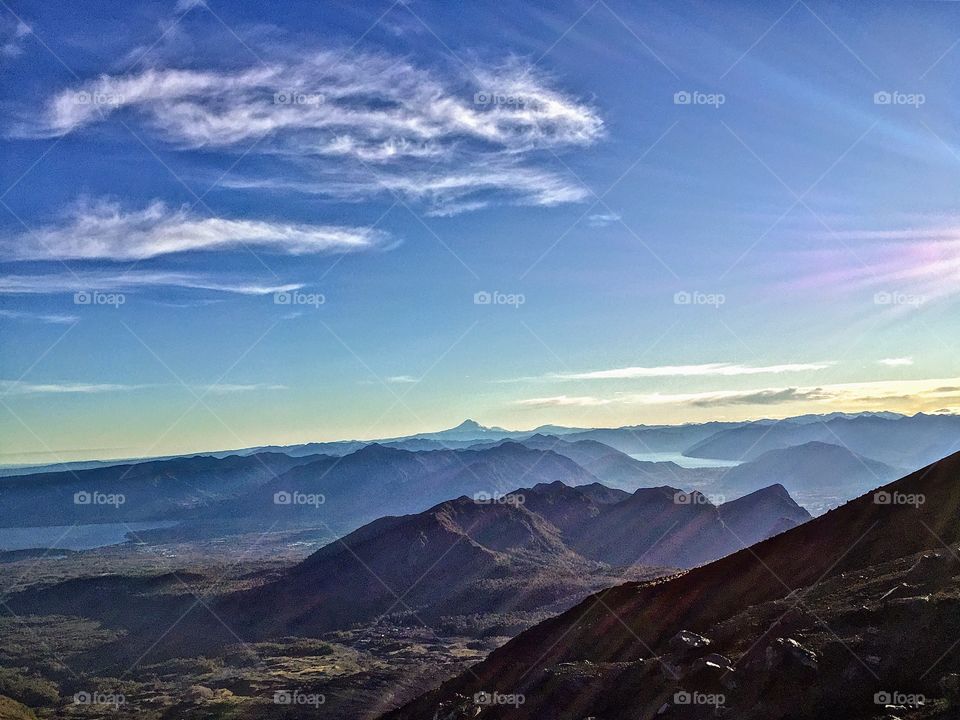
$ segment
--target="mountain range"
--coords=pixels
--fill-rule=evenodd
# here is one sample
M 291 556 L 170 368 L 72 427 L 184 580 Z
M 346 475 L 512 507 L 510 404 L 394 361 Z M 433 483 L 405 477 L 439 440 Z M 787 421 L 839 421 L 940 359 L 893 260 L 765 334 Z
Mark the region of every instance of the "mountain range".
M 960 561 L 956 545 L 960 539 L 960 452 L 786 532 L 721 559 L 667 580 L 623 584 L 603 591 L 558 616 L 524 632 L 465 673 L 386 717 L 394 720 L 433 717 L 451 720 L 478 716 L 493 718 L 702 718 L 729 715 L 754 720 L 764 718 L 889 717 L 912 708 L 886 698 L 927 697 L 926 712 L 909 717 L 954 717 L 946 704 L 955 702 L 960 659 L 956 639 L 960 634 Z M 491 693 L 524 698 L 510 705 L 492 705 L 486 701 Z
M 456 498 L 414 515 L 381 518 L 318 550 L 271 585 L 228 599 L 221 608 L 224 617 L 239 617 L 234 626 L 254 629 L 254 636 L 312 635 L 359 622 L 368 622 L 390 611 L 430 622 L 447 615 L 535 611 L 555 605 L 582 591 L 590 576 L 617 574 L 600 572 L 602 566 L 689 567 L 712 560 L 809 520 L 811 516 L 791 499 L 782 486 L 772 486 L 716 508 L 702 496 L 667 487 L 639 490 L 627 496 L 597 484 L 575 487 L 557 481 L 487 499 Z
M 688 488 L 717 477 L 711 469 L 685 469 L 670 463 L 643 463 L 595 441 L 568 442 L 538 434 L 522 444 L 510 439 L 468 448 L 415 451 L 374 443 L 342 456 L 322 455 L 293 456 L 272 452 L 222 457 L 198 456 L 82 470 L 0 478 L 0 527 L 66 526 L 70 524 L 131 522 L 145 520 L 176 520 L 178 527 L 164 531 L 167 536 L 249 531 L 268 526 L 326 527 L 332 532 L 345 533 L 379 517 L 423 511 L 436 503 L 461 495 L 502 493 L 522 485 L 558 481 L 574 487 L 603 481 L 624 490 L 670 483 Z M 88 502 L 76 502 L 79 495 L 93 498 Z M 591 472 L 572 458 L 595 470 Z
M 330 543 L 264 584 L 227 594 L 214 602 L 211 612 L 190 613 L 189 595 L 163 603 L 151 589 L 173 583 L 177 578 L 101 577 L 70 581 L 7 599 L 8 606 L 20 615 L 86 615 L 126 633 L 115 649 L 122 664 L 149 650 L 160 658 L 204 651 L 233 644 L 239 631 L 249 643 L 293 636 L 322 638 L 326 633 L 385 620 L 479 634 L 513 634 L 601 589 L 629 579 L 658 577 L 710 561 L 809 520 L 811 516 L 796 504 L 781 486 L 772 486 L 716 507 L 703 496 L 669 487 L 637 490 L 633 495 L 595 483 L 573 487 L 558 480 L 496 496 L 457 497 L 415 514 L 379 518 Z M 157 619 L 178 626 L 157 641 Z M 368 453 L 401 453 L 395 450 L 371 448 Z

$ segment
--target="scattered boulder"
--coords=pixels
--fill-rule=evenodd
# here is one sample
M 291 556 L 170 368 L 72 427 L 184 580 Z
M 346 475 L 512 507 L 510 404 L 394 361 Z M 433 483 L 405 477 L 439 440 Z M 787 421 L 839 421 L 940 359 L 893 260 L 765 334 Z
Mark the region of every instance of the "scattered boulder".
M 721 655 L 713 653 L 695 660 L 684 677 L 684 684 L 707 693 L 714 693 L 733 689 L 736 685 L 734 674 L 735 671 L 728 659 Z
M 727 657 L 718 653 L 710 653 L 702 657 L 703 661 L 709 662 L 724 667 L 732 666 L 731 660 Z
M 193 685 L 187 690 L 186 697 L 190 702 L 199 702 L 212 700 L 216 694 L 214 690 L 208 687 L 200 685 Z
M 711 640 L 703 636 L 688 630 L 682 630 L 675 635 L 669 642 L 669 647 L 676 657 L 681 660 L 689 660 L 706 654 L 707 650 L 711 643 Z
M 818 659 L 816 653 L 806 648 L 794 639 L 781 637 L 773 641 L 765 650 L 765 666 L 768 671 L 785 672 L 818 672 Z

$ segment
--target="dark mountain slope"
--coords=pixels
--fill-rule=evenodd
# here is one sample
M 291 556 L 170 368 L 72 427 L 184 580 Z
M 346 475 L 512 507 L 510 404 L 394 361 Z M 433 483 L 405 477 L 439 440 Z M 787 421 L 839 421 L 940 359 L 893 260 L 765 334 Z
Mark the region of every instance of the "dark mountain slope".
M 555 482 L 510 492 L 502 500 L 480 502 L 464 497 L 442 503 L 421 514 L 379 519 L 322 548 L 271 585 L 226 600 L 223 610 L 259 637 L 317 633 L 372 619 L 387 611 L 435 619 L 443 615 L 535 610 L 582 590 L 584 582 L 576 575 L 593 573 L 603 565 L 687 566 L 713 559 L 764 536 L 774 526 L 784 522 L 802 522 L 810 517 L 779 487 L 769 488 L 718 509 L 706 502 L 676 502 L 685 494 L 670 488 L 642 490 L 615 504 L 600 504 L 580 489 Z M 734 533 L 724 525 L 724 517 L 740 532 Z
M 766 488 L 731 503 L 715 506 L 698 492 L 688 493 L 669 487 L 640 489 L 623 502 L 604 507 L 593 522 L 579 524 L 568 540 L 570 546 L 586 557 L 616 565 L 647 564 L 692 567 L 714 560 L 772 535 L 775 528 L 791 527 L 809 519 L 809 514 L 797 505 L 781 487 Z
M 485 707 L 483 717 L 570 718 L 594 715 L 612 719 L 654 717 L 668 693 L 656 694 L 668 681 L 658 674 L 647 680 L 646 703 L 635 697 L 612 704 L 601 677 L 581 677 L 576 703 L 571 702 L 570 688 L 555 679 L 559 663 L 596 663 L 627 662 L 638 673 L 643 672 L 641 659 L 670 653 L 669 640 L 682 629 L 705 633 L 750 608 L 781 600 L 794 591 L 824 583 L 871 577 L 871 567 L 894 562 L 903 557 L 960 541 L 960 454 L 956 454 L 884 487 L 885 496 L 866 495 L 801 526 L 711 564 L 690 571 L 674 579 L 643 584 L 629 583 L 603 591 L 572 609 L 521 634 L 476 667 L 388 717 L 411 718 L 436 717 L 460 718 L 473 711 L 468 700 L 476 691 L 524 692 L 527 702 L 518 708 Z M 927 655 L 934 644 L 948 655 L 946 668 L 955 667 L 960 659 L 949 649 L 954 640 L 938 631 L 917 636 L 902 632 L 910 615 L 889 615 L 875 632 L 895 634 Z M 803 678 L 804 653 L 792 650 L 787 642 L 770 646 L 765 633 L 771 621 L 751 627 L 745 645 L 767 643 L 774 666 L 783 657 L 799 663 L 787 678 Z M 818 707 L 793 704 L 785 713 L 768 713 L 766 717 L 817 717 Z M 677 717 L 704 717 L 706 708 L 683 711 Z M 947 568 L 948 578 L 957 568 Z
M 895 468 L 856 454 L 839 445 L 815 441 L 800 445 L 766 452 L 751 461 L 727 470 L 716 487 L 717 491 L 730 495 L 739 495 L 775 482 L 783 485 L 792 496 L 802 503 L 824 510 L 856 497 L 874 488 L 906 474 L 906 470 Z
M 808 521 L 812 518 L 808 511 L 797 504 L 783 485 L 777 484 L 761 489 L 732 501 L 721 504 L 718 508 L 720 518 L 731 533 L 748 546 Z
M 74 471 L 35 474 L 0 479 L 0 526 L 11 527 L 117 522 L 180 517 L 190 510 L 211 505 L 263 485 L 292 468 L 311 461 L 323 461 L 317 457 L 293 458 L 277 453 L 262 453 L 249 456 L 232 455 L 224 458 L 198 456 Z M 108 504 L 74 502 L 76 493 L 123 496 L 123 503 Z
M 459 614 L 502 609 L 507 598 L 489 583 L 481 588 L 480 580 L 492 581 L 565 561 L 575 561 L 557 537 L 557 530 L 523 508 L 505 504 L 476 504 L 472 499 L 462 498 L 444 503 L 418 515 L 380 519 L 328 545 L 291 570 L 280 581 L 224 602 L 222 610 L 257 637 L 303 634 L 312 635 L 366 621 L 387 612 L 423 614 L 433 619 L 455 608 Z M 531 609 L 518 595 L 508 601 L 518 609 Z

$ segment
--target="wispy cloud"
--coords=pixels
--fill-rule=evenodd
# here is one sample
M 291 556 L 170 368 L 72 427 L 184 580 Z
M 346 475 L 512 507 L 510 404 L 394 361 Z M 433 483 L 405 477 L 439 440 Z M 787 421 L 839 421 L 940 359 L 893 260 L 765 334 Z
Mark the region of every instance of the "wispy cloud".
M 252 384 L 229 384 L 219 383 L 214 385 L 202 386 L 197 386 L 196 389 L 211 395 L 230 395 L 258 391 L 272 391 L 285 390 L 289 389 L 287 386 L 279 384 L 258 383 Z
M 105 75 L 54 94 L 43 108 L 39 127 L 19 127 L 20 134 L 58 136 L 98 123 L 121 109 L 139 115 L 150 130 L 180 149 L 250 149 L 251 153 L 283 161 L 283 172 L 268 187 L 329 194 L 363 196 L 387 190 L 429 203 L 434 214 L 451 214 L 481 207 L 500 194 L 506 201 L 535 206 L 581 201 L 588 192 L 580 183 L 532 164 L 542 153 L 592 145 L 604 135 L 603 121 L 594 108 L 559 90 L 538 70 L 514 59 L 497 66 L 477 64 L 465 71 L 461 67 L 425 69 L 390 54 L 326 50 L 301 53 L 298 60 L 281 59 L 241 69 L 158 67 L 120 75 Z M 323 172 L 331 172 L 334 187 L 327 188 Z
M 685 400 L 687 404 L 696 407 L 718 407 L 734 405 L 773 405 L 796 402 L 824 400 L 830 399 L 835 396 L 821 388 L 806 389 L 792 388 L 761 390 L 757 391 L 705 393 L 698 397 Z
M 91 259 L 136 260 L 187 251 L 206 251 L 244 247 L 255 247 L 283 253 L 296 254 L 359 250 L 372 247 L 386 239 L 386 233 L 372 229 L 285 223 L 256 220 L 200 217 L 183 208 L 172 208 L 156 200 L 140 210 L 125 211 L 116 203 L 101 201 L 83 201 L 73 209 L 64 223 L 13 236 L 0 243 L 4 255 L 9 259 Z
M 57 136 L 93 123 L 124 107 L 142 112 L 156 131 L 172 142 L 190 147 L 230 146 L 270 134 L 282 147 L 292 149 L 291 136 L 302 131 L 299 154 L 353 155 L 370 161 L 451 152 L 458 141 L 473 140 L 493 148 L 513 151 L 592 143 L 602 134 L 603 122 L 593 109 L 549 87 L 540 74 L 514 62 L 501 67 L 476 67 L 465 78 L 446 77 L 385 54 L 319 51 L 298 62 L 279 61 L 236 71 L 152 68 L 134 74 L 103 76 L 54 95 L 45 109 L 43 132 Z
M 28 322 L 36 322 L 50 324 L 72 324 L 80 320 L 79 316 L 67 314 L 51 314 L 28 312 L 24 311 L 0 309 L 0 318 L 4 318 Z
M 92 394 L 130 391 L 150 387 L 149 385 L 135 385 L 104 383 L 84 383 L 78 382 L 56 383 L 31 383 L 19 381 L 0 380 L 0 395 L 47 395 L 74 394 L 87 395 Z
M 68 382 L 35 383 L 7 380 L 0 380 L 0 395 L 89 395 L 107 393 L 127 392 L 149 388 L 168 387 L 181 387 L 176 385 L 102 383 Z M 211 385 L 194 385 L 190 387 L 195 392 L 218 396 L 230 395 L 260 391 L 277 391 L 290 389 L 286 385 L 265 383 L 241 384 L 219 383 Z
M 419 382 L 417 378 L 407 375 L 398 375 L 396 376 L 391 376 L 386 378 L 386 382 L 393 384 L 411 384 Z
M 878 360 L 879 364 L 889 367 L 898 367 L 911 366 L 915 363 L 912 357 L 899 357 L 897 358 L 887 358 Z
M 595 407 L 607 405 L 617 402 L 617 400 L 608 398 L 602 398 L 591 396 L 578 396 L 558 395 L 545 397 L 524 399 L 516 401 L 514 404 L 524 407 L 537 408 L 564 407 Z
M 584 200 L 589 194 L 588 189 L 564 176 L 545 170 L 519 165 L 515 158 L 491 159 L 476 167 L 458 169 L 433 166 L 430 170 L 411 170 L 379 169 L 372 173 L 363 168 L 341 170 L 316 178 L 266 177 L 257 178 L 247 177 L 225 178 L 219 185 L 231 189 L 255 189 L 317 195 L 349 201 L 357 201 L 378 194 L 399 198 L 406 202 L 420 202 L 427 206 L 426 214 L 430 216 L 451 216 L 483 208 L 490 205 L 490 193 L 507 192 L 511 204 L 547 207 Z
M 637 366 L 582 372 L 549 373 L 541 376 L 510 379 L 501 382 L 557 381 L 626 380 L 648 378 L 679 377 L 725 377 L 812 372 L 823 370 L 834 366 L 834 361 L 811 363 L 793 363 L 759 366 L 729 363 L 711 363 L 691 365 Z
M 589 215 L 587 219 L 588 225 L 592 227 L 604 227 L 620 221 L 622 217 L 616 213 L 599 213 Z
M 944 401 L 960 401 L 960 387 L 956 378 L 921 380 L 831 384 L 815 387 L 785 387 L 681 393 L 615 393 L 609 396 L 587 395 L 574 396 L 560 395 L 516 400 L 513 405 L 530 408 L 592 407 L 609 406 L 671 406 L 693 408 L 713 408 L 729 406 L 762 406 L 791 405 L 798 409 L 805 405 L 810 409 L 833 410 L 842 409 L 855 410 L 902 408 L 909 411 L 934 410 L 941 407 Z
M 117 271 L 88 271 L 66 272 L 32 275 L 10 275 L 0 276 L 0 294 L 57 294 L 98 291 L 103 292 L 123 292 L 154 287 L 174 287 L 206 290 L 245 295 L 263 295 L 302 289 L 304 284 L 274 284 L 245 279 L 232 279 L 218 278 L 199 273 L 130 270 L 125 272 Z

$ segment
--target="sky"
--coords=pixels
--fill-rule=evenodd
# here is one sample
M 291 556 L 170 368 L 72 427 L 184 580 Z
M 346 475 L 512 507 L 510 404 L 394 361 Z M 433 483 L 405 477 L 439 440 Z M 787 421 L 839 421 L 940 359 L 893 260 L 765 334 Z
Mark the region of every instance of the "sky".
M 960 412 L 958 350 L 960 111 L 960 3 L 686 2 L 199 2 L 0 2 L 0 464 L 151 455 L 321 440 L 388 437 L 449 427 L 468 417 L 502 427 L 664 424 L 844 411 Z

